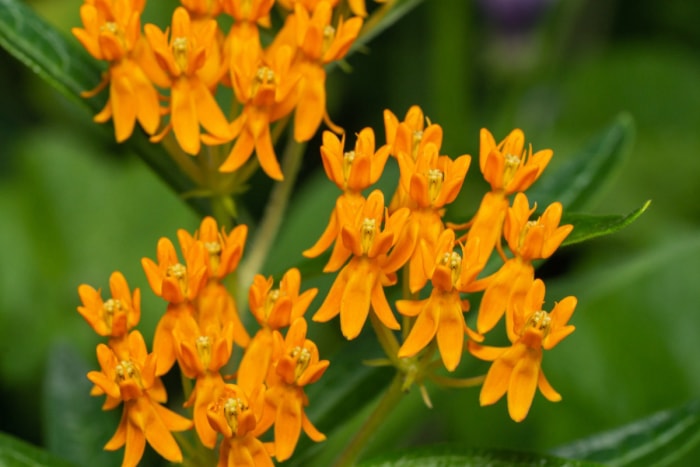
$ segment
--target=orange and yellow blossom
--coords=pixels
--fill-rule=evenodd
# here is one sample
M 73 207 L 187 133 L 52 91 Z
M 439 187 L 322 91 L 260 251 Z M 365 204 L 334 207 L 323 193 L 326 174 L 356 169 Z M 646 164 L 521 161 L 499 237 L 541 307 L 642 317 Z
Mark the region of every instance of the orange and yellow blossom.
M 237 23 L 259 24 L 265 26 L 269 26 L 269 15 L 271 8 L 275 5 L 275 0 L 219 0 L 225 12 L 234 18 Z
M 142 258 L 142 264 L 149 283 L 154 293 L 169 302 L 166 312 L 160 320 L 156 328 L 153 344 L 154 353 L 158 354 L 158 362 L 157 375 L 166 374 L 176 360 L 177 348 L 172 332 L 177 322 L 184 319 L 194 319 L 195 313 L 193 302 L 198 296 L 207 283 L 207 266 L 208 254 L 202 242 L 195 242 L 186 254 L 186 265 L 180 263 L 172 243 L 169 239 L 163 237 L 158 241 L 157 254 L 158 264 L 148 258 Z
M 182 462 L 182 454 L 171 432 L 189 430 L 192 426 L 192 422 L 161 405 L 167 397 L 160 379 L 156 377 L 156 354 L 147 354 L 146 345 L 139 331 L 133 331 L 128 338 L 129 354 L 118 357 L 110 348 L 100 343 L 97 348 L 97 357 L 102 370 L 88 372 L 88 378 L 108 396 L 102 409 L 112 409 L 122 401 L 124 405 L 122 417 L 117 431 L 105 446 L 105 450 L 115 450 L 125 446 L 122 467 L 137 466 L 142 456 L 147 441 L 162 457 L 172 462 Z
M 470 228 L 466 239 L 479 238 L 481 247 L 484 251 L 481 256 L 483 260 L 487 261 L 500 239 L 505 215 L 509 205 L 507 197 L 516 192 L 522 192 L 529 188 L 539 177 L 548 164 L 553 154 L 551 148 L 538 151 L 533 154 L 531 145 L 527 150 L 524 146 L 524 133 L 519 129 L 513 130 L 504 140 L 497 144 L 488 130 L 482 129 L 480 135 L 480 154 L 479 161 L 481 171 L 485 179 L 491 186 L 491 191 L 485 194 L 475 216 L 469 224 Z
M 424 152 L 426 145 L 433 144 L 440 151 L 443 135 L 442 127 L 436 124 L 431 124 L 424 116 L 422 109 L 418 105 L 413 105 L 408 110 L 403 121 L 399 122 L 398 118 L 388 109 L 384 111 L 384 123 L 387 143 L 391 149 L 391 155 L 398 158 L 407 158 L 415 162 L 419 154 Z M 408 190 L 405 184 L 400 183 L 395 192 L 389 207 L 390 211 L 406 206 L 410 203 Z
M 111 297 L 104 302 L 101 296 L 101 291 L 85 284 L 80 285 L 78 291 L 83 305 L 78 307 L 78 311 L 98 335 L 110 337 L 109 346 L 120 356 L 119 347 L 125 340 L 129 331 L 138 324 L 140 317 L 140 291 L 137 287 L 131 294 L 128 284 L 122 273 L 115 271 L 109 278 Z
M 507 211 L 504 224 L 503 232 L 514 258 L 508 259 L 498 271 L 484 281 L 488 284 L 482 298 L 476 327 L 481 334 L 492 329 L 506 311 L 506 319 L 510 320 L 513 315 L 513 310 L 517 303 L 523 300 L 534 279 L 534 267 L 531 261 L 549 258 L 574 228 L 570 224 L 559 226 L 562 213 L 562 206 L 560 202 L 551 203 L 536 220 L 529 220 L 537 206 L 530 208 L 527 196 L 522 193 L 517 193 L 512 206 Z
M 297 101 L 294 124 L 294 136 L 297 141 L 307 141 L 313 137 L 326 114 L 326 94 L 325 85 L 326 77 L 325 64 L 342 59 L 345 56 L 358 35 L 363 23 L 361 18 L 355 17 L 345 21 L 341 17 L 336 28 L 331 25 L 333 8 L 330 2 L 324 0 L 317 3 L 311 12 L 298 2 L 294 6 L 294 12 L 287 17 L 286 22 L 280 34 L 281 39 L 291 35 L 300 53 L 301 59 L 296 62 L 301 74 L 297 89 Z M 330 124 L 334 131 L 340 131 L 334 125 Z
M 305 257 L 314 257 L 318 256 L 336 241 L 331 258 L 345 256 L 342 261 L 346 259 L 348 251 L 339 240 L 341 226 L 344 221 L 339 219 L 339 212 L 347 211 L 354 212 L 354 206 L 360 206 L 363 202 L 362 191 L 377 182 L 383 172 L 389 153 L 389 147 L 385 145 L 377 149 L 374 132 L 371 128 L 367 127 L 358 132 L 354 149 L 345 152 L 345 135 L 340 139 L 332 132 L 324 131 L 321 149 L 322 162 L 327 176 L 343 193 L 338 199 L 331 213 L 328 225 L 314 246 L 302 252 Z M 334 263 L 333 258 L 328 264 Z
M 403 204 L 411 210 L 409 225 L 414 225 L 418 233 L 416 247 L 409 263 L 409 285 L 411 292 L 418 292 L 425 284 L 429 277 L 424 272 L 433 261 L 433 256 L 426 256 L 425 252 L 434 250 L 439 237 L 445 228 L 442 219 L 445 206 L 455 200 L 462 186 L 471 161 L 471 156 L 463 155 L 454 160 L 446 156 L 440 156 L 438 147 L 432 143 L 427 143 L 417 155 L 415 159 L 405 152 L 399 152 L 397 156 L 401 175 L 397 190 L 407 194 Z
M 180 147 L 188 154 L 196 155 L 200 152 L 202 138 L 200 126 L 209 132 L 211 138 L 219 142 L 224 142 L 233 138 L 228 121 L 216 102 L 211 90 L 222 75 L 218 70 L 222 69 L 224 63 L 214 64 L 213 68 L 206 68 L 212 76 L 206 76 L 202 72 L 209 59 L 220 60 L 220 54 L 208 52 L 219 47 L 216 37 L 218 26 L 215 20 L 207 20 L 200 23 L 199 27 L 193 27 L 188 11 L 183 7 L 179 7 L 173 12 L 171 31 L 163 33 L 156 25 L 148 24 L 143 29 L 161 68 L 166 71 L 170 79 L 170 121 L 159 135 L 153 136 L 152 141 L 159 141 L 172 128 Z
M 254 388 L 263 383 L 267 377 L 269 368 L 272 362 L 273 348 L 273 331 L 289 326 L 294 320 L 303 316 L 318 292 L 317 288 L 309 289 L 300 294 L 301 280 L 301 275 L 298 269 L 292 268 L 284 274 L 277 288 L 273 288 L 274 283 L 271 277 L 267 278 L 259 274 L 254 277 L 254 281 L 249 290 L 249 304 L 251 312 L 262 328 L 255 335 L 243 356 L 239 368 L 239 382 L 246 388 Z M 245 384 L 241 383 L 245 379 Z
M 152 82 L 155 77 L 148 72 L 151 66 L 145 63 L 150 57 L 141 35 L 140 17 L 144 1 L 122 0 L 95 0 L 84 4 L 80 7 L 80 15 L 84 28 L 73 28 L 72 33 L 94 58 L 109 62 L 109 67 L 103 76 L 102 82 L 92 91 L 84 92 L 82 97 L 92 97 L 109 83 L 109 98 L 105 106 L 93 119 L 97 122 L 103 123 L 112 118 L 114 123 L 116 141 L 121 142 L 129 138 L 137 120 L 147 134 L 154 134 L 159 125 L 161 112 L 158 93 Z
M 493 362 L 486 376 L 480 395 L 481 406 L 493 404 L 507 393 L 508 409 L 511 418 L 517 422 L 521 421 L 527 416 L 537 387 L 548 400 L 555 402 L 561 400 L 561 395 L 554 390 L 545 377 L 541 367 L 543 350 L 550 350 L 573 331 L 576 327 L 567 324 L 578 302 L 574 296 L 568 296 L 556 304 L 550 313 L 542 310 L 545 294 L 545 286 L 541 280 L 537 279 L 533 283 L 520 307 L 516 308 L 512 325 L 508 327 L 508 337 L 512 343 L 511 347 L 502 348 L 485 346 L 469 341 L 469 351 L 479 359 Z
M 261 430 L 259 424 L 265 408 L 264 387 L 260 386 L 251 392 L 250 396 L 238 385 L 226 384 L 218 396 L 208 407 L 207 416 L 210 424 L 215 430 L 223 435 L 223 439 L 220 444 L 218 467 L 274 467 L 271 456 L 274 452 L 274 446 L 270 443 L 264 443 L 257 438 L 268 428 Z
M 268 388 L 266 395 L 266 409 L 261 424 L 268 426 L 274 423 L 275 457 L 281 462 L 292 456 L 302 430 L 313 440 L 317 442 L 323 441 L 327 438 L 315 428 L 304 411 L 309 402 L 304 390 L 304 386 L 314 383 L 323 375 L 329 364 L 329 360 L 320 360 L 317 346 L 311 340 L 306 339 L 307 325 L 305 318 L 301 317 L 294 320 L 284 338 L 277 330 L 273 334 L 273 352 L 272 363 L 265 382 Z
M 236 269 L 242 256 L 248 231 L 247 226 L 242 224 L 237 226 L 227 234 L 223 228 L 219 229 L 216 221 L 208 216 L 203 219 L 197 232 L 193 235 L 183 229 L 178 229 L 177 236 L 184 256 L 188 257 L 190 249 L 204 247 L 207 254 L 206 267 L 209 280 L 202 290 L 198 293 L 195 302 L 195 312 L 198 324 L 203 329 L 212 326 L 222 329 L 226 323 L 233 322 L 233 339 L 238 346 L 245 347 L 249 344 L 250 338 L 240 318 L 235 302 L 226 288 L 221 282 L 225 277 Z
M 178 358 L 180 369 L 186 377 L 196 379 L 195 387 L 184 406 L 193 406 L 193 418 L 196 431 L 203 445 L 212 448 L 216 445 L 217 433 L 208 422 L 207 409 L 210 403 L 214 401 L 225 384 L 219 370 L 228 363 L 233 348 L 233 323 L 229 322 L 222 330 L 211 326 L 206 329 L 200 329 L 193 320 L 185 320 L 177 323 L 172 335 L 179 346 Z
M 400 236 L 410 213 L 407 208 L 400 209 L 389 216 L 386 212 L 383 194 L 378 190 L 374 190 L 360 208 L 354 213 L 340 213 L 340 218 L 351 220 L 341 226 L 341 239 L 348 253 L 344 258 L 339 258 L 330 270 L 337 270 L 351 256 L 350 262 L 340 271 L 326 298 L 312 320 L 325 322 L 340 314 L 341 331 L 347 339 L 353 339 L 359 335 L 371 308 L 379 320 L 389 329 L 399 329 L 400 325 L 394 316 L 385 296 L 383 286 L 395 284 L 397 280 L 395 272 L 407 262 L 414 248 L 416 231 L 410 228 Z
M 283 180 L 283 175 L 275 154 L 270 128 L 270 124 L 289 114 L 296 103 L 293 90 L 299 77 L 291 69 L 293 50 L 287 46 L 276 48 L 265 54 L 261 51 L 258 36 L 245 31 L 251 28 L 239 28 L 243 35 L 231 39 L 231 80 L 237 100 L 244 105 L 241 115 L 232 122 L 232 131 L 237 138 L 232 150 L 220 168 L 221 172 L 233 172 L 247 162 L 254 150 L 261 166 L 267 175 L 276 180 Z
M 466 249 L 461 245 L 462 254 L 455 252 L 455 233 L 449 229 L 442 232 L 434 249 L 429 252 L 435 260 L 425 275 L 431 278 L 433 287 L 429 298 L 420 301 L 406 300 L 398 300 L 396 304 L 398 312 L 406 316 L 417 317 L 411 331 L 399 350 L 398 358 L 411 357 L 423 350 L 435 337 L 445 368 L 453 372 L 461 361 L 465 332 L 472 341 L 482 341 L 483 337 L 468 328 L 464 319 L 463 313 L 469 310 L 469 301 L 461 298 L 460 293 L 471 291 L 477 276 L 481 270 L 478 259 L 479 249 L 475 242 Z M 427 250 L 427 246 L 423 243 L 422 248 Z

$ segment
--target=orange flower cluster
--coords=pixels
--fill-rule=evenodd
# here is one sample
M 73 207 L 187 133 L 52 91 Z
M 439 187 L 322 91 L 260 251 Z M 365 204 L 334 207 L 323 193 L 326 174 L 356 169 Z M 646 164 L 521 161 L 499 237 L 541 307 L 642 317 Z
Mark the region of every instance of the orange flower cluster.
M 201 445 L 212 450 L 219 443 L 219 465 L 272 465 L 272 457 L 283 461 L 291 456 L 303 430 L 314 441 L 326 439 L 310 422 L 303 409 L 309 404 L 303 387 L 316 382 L 323 375 L 330 362 L 320 359 L 316 345 L 306 337 L 307 325 L 303 316 L 317 292 L 313 289 L 301 292 L 301 277 L 298 269 L 290 269 L 275 289 L 272 279 L 256 276 L 249 295 L 250 309 L 262 327 L 252 339 L 243 326 L 234 301 L 222 282 L 235 271 L 243 252 L 248 229 L 242 224 L 227 234 L 212 218 L 206 217 L 194 235 L 184 230 L 177 231 L 184 262 L 180 261 L 171 241 L 163 237 L 158 243 L 157 262 L 145 257 L 141 262 L 153 292 L 169 303 L 156 328 L 152 353 L 148 354 L 143 336 L 134 329 L 140 318 L 140 294 L 137 288 L 132 294 L 122 274 L 115 271 L 110 280 L 111 298 L 104 302 L 99 291 L 85 284 L 78 287 L 82 303 L 78 310 L 98 334 L 109 338 L 108 344 L 98 344 L 97 355 L 101 370 L 87 374 L 95 386 L 93 395 L 107 394 L 103 409 L 113 409 L 123 402 L 124 410 L 119 429 L 104 448 L 112 450 L 125 446 L 123 466 L 135 466 L 142 456 L 146 441 L 168 461 L 179 462 L 184 458 L 171 432 L 194 428 Z M 168 397 L 160 378 L 177 362 L 182 375 L 195 382 L 184 407 L 192 407 L 192 421 L 163 406 Z M 244 350 L 236 375 L 236 384 L 228 382 L 223 372 L 230 368 L 234 343 Z M 274 441 L 264 443 L 258 438 L 274 426 Z
M 279 1 L 283 24 L 270 43 L 263 47 L 260 28 L 269 29 L 274 0 L 183 0 L 173 13 L 171 26 L 164 31 L 152 24 L 145 24 L 142 34 L 140 19 L 146 0 L 86 0 L 79 11 L 84 28 L 74 28 L 72 32 L 93 57 L 109 64 L 102 81 L 94 91 L 83 93 L 89 98 L 109 84 L 109 98 L 104 109 L 94 117 L 99 122 L 114 121 L 116 139 L 120 142 L 130 137 L 137 121 L 153 142 L 159 141 L 172 130 L 178 144 L 185 153 L 196 155 L 201 152 L 201 144 L 220 145 L 232 143 L 227 157 L 218 169 L 224 172 L 235 171 L 248 161 L 254 151 L 262 168 L 272 179 L 281 180 L 283 175 L 275 154 L 270 126 L 294 113 L 294 137 L 299 143 L 311 139 L 324 119 L 335 131 L 340 131 L 326 116 L 325 65 L 344 58 L 360 31 L 366 11 L 363 0 L 349 0 L 350 11 L 355 15 L 345 21 L 337 12 L 338 0 L 291 0 Z M 231 87 L 236 101 L 234 114 L 227 116 L 221 109 L 217 96 L 219 86 Z M 228 31 L 222 31 L 216 18 L 225 14 L 234 20 Z M 169 115 L 163 124 L 162 115 Z
M 421 109 L 414 105 L 401 122 L 391 111 L 385 111 L 386 144 L 377 149 L 373 130 L 367 127 L 358 133 L 354 150 L 344 151 L 344 141 L 325 131 L 321 150 L 326 176 L 342 190 L 325 230 L 315 245 L 303 253 L 309 257 L 319 256 L 335 242 L 325 272 L 341 271 L 313 320 L 324 322 L 340 314 L 341 333 L 350 340 L 358 336 L 371 312 L 377 317 L 376 322 L 392 331 L 401 328 L 388 301 L 384 288 L 398 283 L 397 271 L 403 268 L 404 297 L 394 304 L 404 319 L 403 340 L 392 359 L 430 358 L 436 346 L 446 370 L 455 371 L 466 347 L 475 357 L 494 362 L 482 388 L 481 405 L 493 404 L 508 391 L 509 413 L 514 420 L 521 421 L 529 411 L 536 385 L 550 401 L 560 397 L 548 384 L 540 368 L 542 348 L 549 349 L 574 329 L 566 324 L 576 304 L 575 297 L 567 297 L 549 313 L 543 311 L 544 285 L 535 275 L 533 261 L 550 257 L 572 230 L 572 225 L 560 225 L 562 204 L 553 202 L 537 218 L 524 192 L 538 179 L 552 157 L 552 151 L 525 149 L 523 131 L 515 130 L 498 144 L 487 130 L 481 131 L 480 170 L 491 187 L 471 221 L 461 226 L 444 223 L 445 208 L 457 198 L 472 160 L 467 154 L 453 159 L 440 153 L 443 129 L 425 118 Z M 390 154 L 401 169 L 399 182 L 389 207 L 385 206 L 383 193 L 375 189 L 365 198 L 362 193 L 378 180 Z M 511 347 L 500 349 L 480 345 L 486 332 L 492 330 L 504 315 Z M 470 308 L 469 294 L 484 291 L 474 331 L 467 326 L 464 314 Z M 485 270 L 497 249 L 502 263 L 496 272 L 486 276 Z M 458 239 L 454 230 L 468 230 Z M 503 250 L 503 238 L 512 256 Z

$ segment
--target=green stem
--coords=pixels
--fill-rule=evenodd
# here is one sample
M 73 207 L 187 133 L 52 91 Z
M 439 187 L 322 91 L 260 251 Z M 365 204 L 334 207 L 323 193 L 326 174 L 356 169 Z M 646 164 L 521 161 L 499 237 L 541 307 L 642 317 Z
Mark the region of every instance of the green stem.
M 378 426 L 385 420 L 401 399 L 403 395 L 402 386 L 402 374 L 398 371 L 391 384 L 381 398 L 378 404 L 348 445 L 345 448 L 335 463 L 335 467 L 347 467 L 353 465 L 366 446 L 370 438 L 375 432 Z
M 254 235 L 254 242 L 248 251 L 246 258 L 238 268 L 239 278 L 239 289 L 238 297 L 247 298 L 247 289 L 255 276 L 261 269 L 280 228 L 296 179 L 302 164 L 302 157 L 305 144 L 296 142 L 291 131 L 282 158 L 282 171 L 285 178 L 280 182 L 275 184 L 272 190 L 261 221 Z M 239 309 L 243 309 L 242 304 L 238 303 Z

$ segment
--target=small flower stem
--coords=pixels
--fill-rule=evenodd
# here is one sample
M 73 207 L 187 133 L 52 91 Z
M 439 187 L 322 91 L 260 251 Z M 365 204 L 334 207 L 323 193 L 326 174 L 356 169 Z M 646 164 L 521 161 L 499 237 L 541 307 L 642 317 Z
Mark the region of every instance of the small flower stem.
M 239 267 L 238 285 L 239 289 L 238 298 L 248 298 L 247 289 L 255 276 L 260 270 L 276 237 L 283 220 L 290 196 L 302 163 L 302 157 L 305 144 L 299 143 L 295 141 L 291 131 L 282 158 L 282 171 L 285 178 L 280 182 L 275 184 L 272 190 L 261 221 L 254 235 L 255 240 L 248 252 L 246 258 Z M 240 309 L 245 309 L 244 304 L 238 303 Z
M 398 371 L 390 385 L 382 396 L 378 404 L 348 445 L 345 448 L 335 463 L 335 467 L 348 467 L 354 465 L 357 459 L 380 424 L 385 421 L 390 412 L 394 409 L 403 396 L 402 385 L 402 374 Z

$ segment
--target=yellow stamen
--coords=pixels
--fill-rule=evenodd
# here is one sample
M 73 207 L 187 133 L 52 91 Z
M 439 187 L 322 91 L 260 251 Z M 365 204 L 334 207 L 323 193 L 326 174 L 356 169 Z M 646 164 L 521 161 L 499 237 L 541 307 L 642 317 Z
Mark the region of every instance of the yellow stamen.
M 424 134 L 422 130 L 418 130 L 413 132 L 412 145 L 412 157 L 414 161 L 416 160 L 419 146 Z
M 336 30 L 332 25 L 328 25 L 324 28 L 323 33 L 322 54 L 325 54 L 335 38 Z
M 542 337 L 544 337 L 549 333 L 551 324 L 551 318 L 547 312 L 543 310 L 540 310 L 533 313 L 528 320 L 526 324 L 525 329 L 532 328 L 537 331 L 542 333 Z
M 103 313 L 102 317 L 107 327 L 111 329 L 112 325 L 113 319 L 115 312 L 121 311 L 123 307 L 121 301 L 117 299 L 110 299 L 103 303 Z
M 311 354 L 308 349 L 299 347 L 298 346 L 293 349 L 291 353 L 291 357 L 297 359 L 295 370 L 295 380 L 299 378 L 309 365 L 311 358 Z
M 350 174 L 350 171 L 356 155 L 355 150 L 351 151 L 344 152 L 343 159 L 343 177 L 346 185 Z
M 211 340 L 208 336 L 199 336 L 195 341 L 195 345 L 201 362 L 203 367 L 208 368 L 211 361 L 211 349 L 212 345 Z
M 430 169 L 427 174 L 428 182 L 429 182 L 428 189 L 428 193 L 430 201 L 433 202 L 437 197 L 440 193 L 441 188 L 444 180 L 444 173 L 438 169 Z
M 521 164 L 521 158 L 509 153 L 505 155 L 505 164 L 504 169 L 503 184 L 506 185 L 511 181 L 517 170 Z
M 238 418 L 242 412 L 248 409 L 248 408 L 241 399 L 237 398 L 230 398 L 226 400 L 223 408 L 223 412 L 226 420 L 233 433 L 236 434 L 238 429 Z
M 273 289 L 268 292 L 266 298 L 264 308 L 265 318 L 268 319 L 276 303 L 279 299 L 281 294 L 279 289 Z
M 172 48 L 176 64 L 178 65 L 179 69 L 183 72 L 187 69 L 188 61 L 187 57 L 188 39 L 185 37 L 175 37 L 172 42 Z
M 361 230 L 361 250 L 363 254 L 367 254 L 373 243 L 374 238 L 376 230 L 376 220 L 372 218 L 365 218 L 362 223 Z
M 443 256 L 440 262 L 442 266 L 448 266 L 451 271 L 451 278 L 453 287 L 457 282 L 461 273 L 461 264 L 462 258 L 458 253 L 454 252 L 446 252 Z

